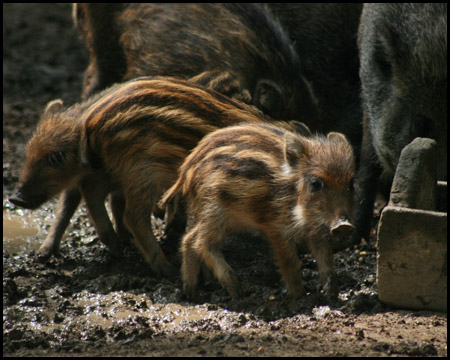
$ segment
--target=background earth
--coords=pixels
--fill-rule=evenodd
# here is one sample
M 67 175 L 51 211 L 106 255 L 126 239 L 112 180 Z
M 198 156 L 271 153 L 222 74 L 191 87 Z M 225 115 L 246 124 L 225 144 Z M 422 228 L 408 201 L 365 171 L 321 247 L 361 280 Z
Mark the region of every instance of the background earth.
M 204 304 L 195 304 L 187 301 L 181 290 L 181 281 L 160 280 L 153 277 L 138 253 L 131 247 L 127 247 L 122 261 L 114 260 L 99 241 L 83 206 L 76 212 L 61 244 L 61 254 L 42 265 L 34 261 L 34 252 L 43 241 L 54 218 L 56 200 L 33 212 L 16 208 L 7 201 L 18 180 L 25 155 L 25 147 L 47 102 L 60 97 L 67 106 L 80 100 L 82 74 L 88 62 L 87 50 L 78 38 L 71 20 L 71 7 L 67 4 L 3 4 L 3 213 L 4 223 L 3 258 L 3 356 L 51 356 L 74 355 L 78 356 L 125 355 L 176 356 L 447 356 L 447 314 L 390 309 L 378 302 L 376 282 L 376 249 L 374 236 L 356 248 L 336 253 L 334 260 L 340 288 L 339 300 L 329 305 L 317 291 L 317 267 L 310 255 L 302 255 L 304 284 L 309 296 L 295 303 L 287 296 L 273 262 L 269 247 L 256 238 L 245 236 L 231 239 L 224 252 L 241 279 L 245 294 L 243 298 L 233 301 L 215 281 L 207 282 L 200 292 Z M 177 250 L 162 241 L 163 250 L 174 264 L 180 263 Z M 374 214 L 374 230 L 378 219 L 380 204 Z M 161 234 L 162 222 L 156 221 L 156 233 Z M 11 235 L 12 230 L 22 236 Z

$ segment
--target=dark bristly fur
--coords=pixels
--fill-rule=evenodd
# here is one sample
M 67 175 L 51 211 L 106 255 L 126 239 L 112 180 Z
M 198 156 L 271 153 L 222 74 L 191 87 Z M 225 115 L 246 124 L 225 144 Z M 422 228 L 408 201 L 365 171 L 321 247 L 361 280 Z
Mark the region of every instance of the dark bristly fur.
M 355 232 L 352 240 L 357 245 L 363 237 L 368 241 L 376 193 L 381 179 L 388 184 L 385 192 L 387 196 L 403 148 L 417 137 L 425 137 L 435 139 L 438 146 L 438 180 L 447 180 L 447 3 L 369 3 L 364 5 L 359 31 L 360 67 L 364 118 L 363 137 L 358 183 L 360 191 L 356 193 L 355 210 Z

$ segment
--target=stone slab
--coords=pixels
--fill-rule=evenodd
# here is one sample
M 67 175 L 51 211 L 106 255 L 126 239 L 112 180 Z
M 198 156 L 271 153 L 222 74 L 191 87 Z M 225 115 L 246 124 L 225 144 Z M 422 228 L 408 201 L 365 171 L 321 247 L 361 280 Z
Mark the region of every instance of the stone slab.
M 381 302 L 397 307 L 416 309 L 426 309 L 442 311 L 447 311 L 447 214 L 445 213 L 408 209 L 388 206 L 384 209 L 380 221 L 378 240 L 377 269 L 378 295 Z

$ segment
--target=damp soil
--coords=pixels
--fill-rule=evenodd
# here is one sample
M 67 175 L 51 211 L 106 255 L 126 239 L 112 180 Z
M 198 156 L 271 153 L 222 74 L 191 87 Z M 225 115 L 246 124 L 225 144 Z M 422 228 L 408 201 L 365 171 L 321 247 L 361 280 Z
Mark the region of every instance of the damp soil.
M 329 303 L 317 290 L 317 266 L 310 255 L 302 255 L 304 285 L 308 295 L 301 300 L 294 301 L 288 297 L 275 267 L 269 246 L 256 237 L 243 234 L 230 238 L 224 249 L 225 256 L 236 271 L 243 285 L 244 297 L 234 300 L 212 279 L 206 279 L 200 290 L 201 304 L 188 302 L 181 289 L 181 280 L 156 279 L 133 246 L 124 243 L 124 255 L 120 260 L 113 258 L 100 242 L 83 205 L 77 210 L 62 242 L 60 254 L 43 264 L 34 261 L 35 252 L 46 236 L 55 216 L 56 200 L 49 202 L 34 212 L 13 207 L 7 200 L 18 180 L 25 153 L 25 146 L 47 102 L 61 97 L 67 105 L 80 99 L 82 75 L 89 57 L 72 24 L 70 4 L 3 4 L 3 329 L 3 356 L 100 356 L 105 355 L 192 356 L 447 356 L 447 315 L 442 313 L 393 309 L 378 302 L 376 279 L 376 248 L 374 230 L 368 241 L 335 254 L 334 261 L 340 291 L 338 300 Z M 156 233 L 169 260 L 178 266 L 180 261 L 176 243 L 168 242 L 163 235 L 161 220 L 153 219 Z M 375 229 L 380 209 L 378 205 L 372 222 Z

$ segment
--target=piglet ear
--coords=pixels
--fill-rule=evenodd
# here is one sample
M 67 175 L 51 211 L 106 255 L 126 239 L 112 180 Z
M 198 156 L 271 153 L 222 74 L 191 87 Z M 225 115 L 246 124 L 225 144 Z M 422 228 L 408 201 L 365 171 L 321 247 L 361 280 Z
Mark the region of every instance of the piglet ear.
M 285 133 L 284 140 L 284 148 L 283 150 L 285 163 L 292 167 L 296 166 L 299 160 L 306 151 L 307 143 L 308 140 L 289 131 Z
M 337 143 L 341 143 L 350 145 L 347 139 L 342 133 L 334 132 L 330 132 L 327 136 L 328 141 Z
M 57 99 L 52 101 L 51 101 L 47 104 L 44 112 L 44 116 L 45 116 L 57 113 L 57 112 L 61 111 L 61 110 L 63 106 L 63 102 L 61 99 Z

